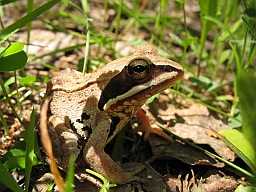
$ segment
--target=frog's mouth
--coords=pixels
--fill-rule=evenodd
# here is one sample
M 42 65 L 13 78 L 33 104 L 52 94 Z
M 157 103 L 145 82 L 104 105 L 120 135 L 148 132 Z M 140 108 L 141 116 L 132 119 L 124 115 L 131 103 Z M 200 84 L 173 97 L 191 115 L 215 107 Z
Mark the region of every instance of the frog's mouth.
M 132 105 L 142 106 L 147 99 L 152 96 L 170 87 L 183 76 L 183 70 L 175 68 L 169 65 L 165 65 L 161 66 L 157 65 L 158 66 L 154 66 L 154 70 L 151 74 L 146 80 L 142 81 L 131 81 L 130 76 L 129 78 L 125 77 L 123 73 L 121 72 L 110 81 L 103 91 L 98 105 L 100 110 L 107 110 L 115 106 L 116 107 L 121 105 L 125 105 L 125 103 Z

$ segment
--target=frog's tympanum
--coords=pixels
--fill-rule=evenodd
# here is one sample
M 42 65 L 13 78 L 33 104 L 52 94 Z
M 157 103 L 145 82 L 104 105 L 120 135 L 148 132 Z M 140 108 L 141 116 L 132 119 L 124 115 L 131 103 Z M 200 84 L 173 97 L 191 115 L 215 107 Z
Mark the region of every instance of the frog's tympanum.
M 150 45 L 143 45 L 138 47 L 134 54 L 111 62 L 98 69 L 93 73 L 84 75 L 77 71 L 70 69 L 62 71 L 48 83 L 47 90 L 45 98 L 50 99 L 47 116 L 49 134 L 52 141 L 54 154 L 59 166 L 66 170 L 71 154 L 77 158 L 82 157 L 83 161 L 87 162 L 91 168 L 102 175 L 111 182 L 119 184 L 127 183 L 135 180 L 138 178 L 130 173 L 126 172 L 109 157 L 104 151 L 106 145 L 126 124 L 129 120 L 141 107 L 146 102 L 148 98 L 170 87 L 183 76 L 183 68 L 175 62 L 159 56 L 155 48 Z

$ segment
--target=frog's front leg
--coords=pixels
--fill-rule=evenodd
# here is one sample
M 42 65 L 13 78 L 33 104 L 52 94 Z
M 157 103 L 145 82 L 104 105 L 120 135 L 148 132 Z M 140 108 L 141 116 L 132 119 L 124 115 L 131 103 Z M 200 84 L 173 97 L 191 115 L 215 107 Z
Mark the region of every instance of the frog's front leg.
M 106 154 L 104 150 L 110 129 L 111 121 L 106 115 L 103 115 L 103 117 L 99 118 L 100 120 L 97 125 L 90 137 L 84 149 L 84 157 L 85 161 L 89 164 L 91 168 L 102 175 L 112 183 L 120 184 L 124 184 L 135 180 L 138 180 L 139 178 L 127 172 L 126 172 L 111 159 L 109 155 Z
M 78 144 L 78 139 L 76 134 L 72 132 L 69 126 L 67 125 L 69 124 L 67 119 L 63 121 L 58 117 L 52 115 L 49 119 L 48 125 L 48 129 L 49 133 L 52 143 L 54 154 L 55 157 L 58 163 L 64 170 L 68 170 L 69 162 L 71 154 L 72 155 L 77 159 L 78 155 L 79 155 L 80 151 Z

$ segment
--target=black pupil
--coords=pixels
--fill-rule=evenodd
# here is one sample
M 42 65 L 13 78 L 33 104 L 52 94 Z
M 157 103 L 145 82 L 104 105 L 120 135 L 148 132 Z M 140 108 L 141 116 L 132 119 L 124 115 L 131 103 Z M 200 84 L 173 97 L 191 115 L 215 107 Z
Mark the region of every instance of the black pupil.
M 133 71 L 137 73 L 140 73 L 146 70 L 146 67 L 142 65 L 138 65 L 133 67 Z

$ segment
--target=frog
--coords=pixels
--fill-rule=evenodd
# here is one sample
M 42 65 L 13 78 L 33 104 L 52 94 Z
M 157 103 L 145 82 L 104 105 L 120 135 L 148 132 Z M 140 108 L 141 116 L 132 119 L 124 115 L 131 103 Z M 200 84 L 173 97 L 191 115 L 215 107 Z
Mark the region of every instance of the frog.
M 100 174 L 112 183 L 121 184 L 125 184 L 140 179 L 134 174 L 123 170 L 119 164 L 113 161 L 109 155 L 104 151 L 105 147 L 128 122 L 141 108 L 150 97 L 174 85 L 177 81 L 181 79 L 184 73 L 183 67 L 178 63 L 159 55 L 157 50 L 151 44 L 146 44 L 138 47 L 132 55 L 120 58 L 104 65 L 91 73 L 84 74 L 76 70 L 69 68 L 60 72 L 47 83 L 47 88 L 43 102 L 47 105 L 47 113 L 45 114 L 47 121 L 47 127 L 52 144 L 55 158 L 59 166 L 64 170 L 68 170 L 70 155 L 76 159 L 76 163 L 81 162 L 86 162 L 92 169 Z

